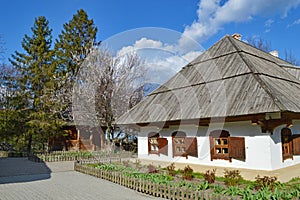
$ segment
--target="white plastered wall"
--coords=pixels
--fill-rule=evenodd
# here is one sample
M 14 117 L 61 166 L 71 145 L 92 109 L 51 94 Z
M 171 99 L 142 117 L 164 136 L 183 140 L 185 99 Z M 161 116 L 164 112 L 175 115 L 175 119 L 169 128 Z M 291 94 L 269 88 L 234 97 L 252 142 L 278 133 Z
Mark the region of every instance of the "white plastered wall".
M 156 127 L 142 127 L 138 139 L 138 157 L 141 159 L 146 159 L 170 162 L 188 163 L 214 166 L 231 167 L 266 170 L 273 170 L 300 163 L 300 156 L 294 156 L 294 160 L 288 159 L 282 162 L 281 139 L 280 133 L 282 126 L 276 128 L 272 135 L 269 133 L 262 133 L 261 128 L 257 125 L 251 125 L 250 121 L 244 122 L 235 122 L 220 124 L 215 123 L 210 125 L 209 127 L 200 127 L 193 125 L 170 126 L 168 129 L 159 129 Z M 210 156 L 209 134 L 212 130 L 223 129 L 229 131 L 230 136 L 243 137 L 245 138 L 246 160 L 244 161 L 233 159 L 231 163 L 227 160 L 215 160 L 211 161 Z M 172 146 L 172 139 L 171 134 L 176 131 L 184 131 L 188 137 L 197 137 L 198 151 L 198 158 L 190 156 L 189 155 L 187 160 L 185 157 L 173 157 Z M 160 136 L 168 139 L 168 156 L 162 155 L 156 155 L 152 154 L 148 155 L 148 132 L 159 132 Z M 300 134 L 300 121 L 294 121 L 292 129 L 293 134 Z

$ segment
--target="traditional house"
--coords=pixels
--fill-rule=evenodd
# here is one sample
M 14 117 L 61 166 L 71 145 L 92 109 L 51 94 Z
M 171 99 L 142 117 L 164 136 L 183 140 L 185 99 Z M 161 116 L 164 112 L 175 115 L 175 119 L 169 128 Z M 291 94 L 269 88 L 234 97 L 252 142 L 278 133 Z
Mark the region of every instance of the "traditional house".
M 244 42 L 240 41 L 238 37 L 226 36 L 190 63 L 164 84 L 151 93 L 142 101 L 117 120 L 118 126 L 128 126 L 139 130 L 138 141 L 138 155 L 139 159 L 207 165 L 213 166 L 234 167 L 254 169 L 273 170 L 300 163 L 300 82 L 299 78 L 300 70 L 275 56 L 257 49 Z

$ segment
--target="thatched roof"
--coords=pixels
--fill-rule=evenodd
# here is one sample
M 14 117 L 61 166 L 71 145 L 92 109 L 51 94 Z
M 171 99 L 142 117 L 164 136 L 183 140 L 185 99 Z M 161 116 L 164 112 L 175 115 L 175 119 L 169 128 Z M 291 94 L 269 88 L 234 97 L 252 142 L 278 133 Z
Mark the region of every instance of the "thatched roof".
M 288 63 L 270 54 L 266 53 L 230 36 L 226 36 L 219 41 L 206 51 L 186 66 L 173 77 L 146 97 L 146 98 L 117 120 L 117 124 L 139 124 L 155 122 L 162 122 L 184 120 L 190 120 L 223 117 L 232 117 L 275 112 L 296 112 L 300 113 L 300 80 L 298 79 L 300 72 L 294 68 Z

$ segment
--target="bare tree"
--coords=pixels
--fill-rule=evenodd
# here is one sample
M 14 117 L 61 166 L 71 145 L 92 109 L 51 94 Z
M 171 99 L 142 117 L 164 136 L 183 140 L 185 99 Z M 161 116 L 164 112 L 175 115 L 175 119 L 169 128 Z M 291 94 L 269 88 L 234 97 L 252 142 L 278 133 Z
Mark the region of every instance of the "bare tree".
M 80 123 L 88 124 L 91 126 L 99 126 L 106 127 L 106 139 L 107 147 L 110 147 L 111 140 L 114 143 L 127 137 L 127 133 L 122 130 L 116 133 L 115 120 L 142 99 L 142 86 L 144 85 L 146 72 L 144 66 L 144 62 L 139 58 L 137 54 L 133 52 L 129 52 L 123 55 L 114 56 L 106 50 L 95 48 L 94 47 L 90 54 L 83 63 L 77 77 L 73 95 L 73 111 L 75 122 Z M 124 137 L 120 138 L 121 133 L 123 133 Z
M 290 49 L 289 51 L 285 49 L 285 55 L 284 60 L 285 60 L 290 63 L 296 66 L 299 66 L 300 64 L 300 62 L 296 57 Z
M 253 46 L 265 52 L 270 53 L 268 52 L 272 51 L 271 42 L 265 40 L 259 37 L 259 38 L 254 37 L 250 37 L 248 38 L 247 39 L 248 43 Z
M 5 43 L 3 39 L 1 33 L 0 36 L 0 61 L 3 61 L 4 60 L 5 46 L 4 48 Z
M 261 38 L 260 38 L 250 37 L 252 38 L 247 38 L 248 43 L 253 46 L 263 51 L 268 53 L 272 50 L 271 43 Z M 289 51 L 285 49 L 285 55 L 283 59 L 288 62 L 296 66 L 300 65 L 300 62 L 296 57 L 290 49 Z

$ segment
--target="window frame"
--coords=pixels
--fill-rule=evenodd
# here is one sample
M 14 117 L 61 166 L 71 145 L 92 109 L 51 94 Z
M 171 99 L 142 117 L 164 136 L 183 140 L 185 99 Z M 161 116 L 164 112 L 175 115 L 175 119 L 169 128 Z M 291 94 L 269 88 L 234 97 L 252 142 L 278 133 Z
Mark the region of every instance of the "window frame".
M 209 139 L 210 141 L 210 149 L 211 161 L 215 160 L 213 159 L 218 159 L 229 160 L 229 162 L 232 162 L 232 158 L 245 161 L 246 159 L 245 138 L 243 137 L 234 137 L 230 136 L 229 132 L 225 130 L 215 130 L 210 133 Z M 218 143 L 215 141 L 219 141 Z
M 287 127 L 285 127 L 281 129 L 281 142 L 282 158 L 282 162 L 283 162 L 287 159 L 291 159 L 293 160 L 295 155 L 300 155 L 300 135 L 294 134 L 293 134 L 291 129 Z M 288 150 L 289 153 L 285 153 L 286 151 L 284 150 Z
M 216 130 L 211 132 L 209 137 L 210 137 L 211 156 L 211 161 L 213 161 L 215 159 L 219 159 L 230 160 L 229 151 L 229 139 L 230 135 L 228 131 L 222 130 Z M 224 145 L 224 141 L 227 141 L 226 145 L 225 143 Z M 221 141 L 217 143 L 216 141 Z M 223 152 L 226 150 L 226 153 Z
M 188 156 L 198 157 L 198 153 L 197 138 L 195 137 L 187 137 L 185 132 L 181 131 L 177 131 L 172 133 L 172 141 L 173 157 L 177 157 L 176 156 L 180 157 L 184 157 L 188 160 Z
M 164 155 L 168 156 L 168 142 L 167 138 L 162 138 L 159 133 L 154 132 L 150 132 L 148 135 L 148 155 L 153 154 L 159 155 L 160 157 L 160 154 L 164 154 Z M 156 141 L 155 143 L 152 141 Z M 153 147 L 155 148 L 152 148 Z
M 152 132 L 148 134 L 148 154 L 159 154 L 159 149 L 158 138 L 160 137 L 159 133 Z M 156 141 L 156 143 L 153 143 L 153 141 Z M 152 148 L 153 147 L 155 148 Z

